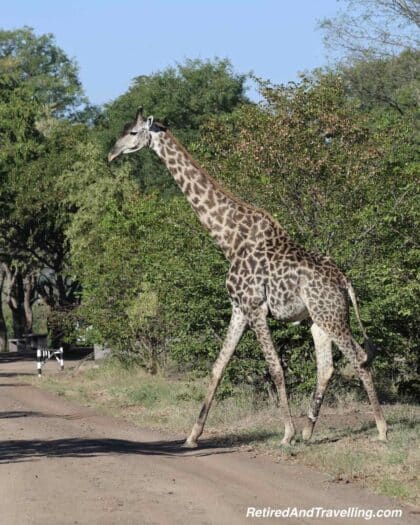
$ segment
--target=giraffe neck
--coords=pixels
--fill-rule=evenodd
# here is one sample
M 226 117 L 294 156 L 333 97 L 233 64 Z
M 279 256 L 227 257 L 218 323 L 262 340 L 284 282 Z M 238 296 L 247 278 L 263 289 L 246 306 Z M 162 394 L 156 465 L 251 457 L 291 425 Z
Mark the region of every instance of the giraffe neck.
M 166 131 L 153 136 L 150 146 L 163 161 L 198 216 L 200 221 L 229 259 L 234 254 L 235 248 L 241 241 L 241 232 L 238 228 L 238 223 L 252 210 L 251 206 L 246 204 L 225 192 L 215 180 L 202 168 L 196 163 L 185 149 L 174 137 L 170 132 Z

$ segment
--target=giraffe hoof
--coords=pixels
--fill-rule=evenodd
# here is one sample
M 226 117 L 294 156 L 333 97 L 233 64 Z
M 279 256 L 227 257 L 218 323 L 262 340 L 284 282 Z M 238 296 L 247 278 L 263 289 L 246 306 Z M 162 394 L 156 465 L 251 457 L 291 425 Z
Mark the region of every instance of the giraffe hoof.
M 280 444 L 282 445 L 280 446 L 289 446 L 294 444 L 294 441 L 292 441 L 293 437 L 293 435 L 291 436 L 285 436 L 282 440 Z
M 372 442 L 377 443 L 388 443 L 389 440 L 388 439 L 387 435 L 379 434 L 380 435 L 372 436 L 368 439 Z
M 193 449 L 198 447 L 198 445 L 196 441 L 190 441 L 188 438 L 181 446 L 182 448 L 187 449 Z

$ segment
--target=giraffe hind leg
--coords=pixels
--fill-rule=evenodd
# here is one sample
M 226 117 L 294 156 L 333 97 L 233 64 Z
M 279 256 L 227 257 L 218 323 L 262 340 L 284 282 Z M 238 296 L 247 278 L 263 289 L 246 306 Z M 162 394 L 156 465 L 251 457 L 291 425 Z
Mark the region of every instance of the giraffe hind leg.
M 379 402 L 373 380 L 372 374 L 370 368 L 366 364 L 366 353 L 362 347 L 356 342 L 349 331 L 347 331 L 338 336 L 333 336 L 333 341 L 347 358 L 353 366 L 357 374 L 362 382 L 369 399 L 373 412 L 379 436 L 377 437 L 381 441 L 387 441 L 387 424 L 383 414 L 382 408 Z
M 308 418 L 302 432 L 302 436 L 305 441 L 309 440 L 312 435 L 329 381 L 333 373 L 332 344 L 332 338 L 315 323 L 311 327 L 311 331 L 313 337 L 316 355 L 317 369 L 317 383 L 316 388 L 313 394 L 308 414 Z
M 379 435 L 379 440 L 386 441 L 387 437 L 387 426 L 380 403 L 379 402 L 373 380 L 371 371 L 368 364 L 369 360 L 369 355 L 354 339 L 351 333 L 348 318 L 348 309 L 347 296 L 343 291 L 336 287 L 331 286 L 323 289 L 323 297 L 308 290 L 305 292 L 304 299 L 312 319 L 332 340 L 353 366 L 362 382 L 367 394 L 374 413 L 375 420 Z M 328 298 L 328 303 L 320 307 L 323 298 Z

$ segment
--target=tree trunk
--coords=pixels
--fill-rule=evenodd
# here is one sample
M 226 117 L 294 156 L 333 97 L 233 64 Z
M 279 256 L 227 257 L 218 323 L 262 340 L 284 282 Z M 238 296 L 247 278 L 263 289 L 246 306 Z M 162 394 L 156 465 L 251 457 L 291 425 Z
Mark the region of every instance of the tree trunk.
M 0 266 L 0 352 L 7 351 L 7 329 L 4 316 L 3 307 L 3 289 L 6 276 L 5 270 Z
M 50 312 L 47 319 L 47 325 L 50 343 L 53 348 L 57 348 L 62 345 L 62 341 L 64 334 L 61 321 L 61 317 L 66 305 L 66 299 L 63 279 L 60 273 L 56 273 L 54 285 L 50 290 L 50 295 L 48 299 L 49 300 Z
M 61 346 L 65 346 L 63 343 L 64 330 L 61 326 L 60 319 L 60 311 L 57 309 L 49 313 L 50 314 L 47 319 L 47 328 L 49 336 L 49 341 L 52 348 L 58 348 Z
M 9 306 L 11 310 L 12 314 L 13 326 L 13 330 L 14 338 L 21 338 L 28 332 L 26 324 L 26 317 L 24 305 L 24 295 L 23 280 L 20 272 L 16 277 L 14 285 L 11 291 L 11 299 L 9 302 Z
M 23 279 L 24 295 L 24 301 L 23 305 L 25 314 L 25 320 L 26 326 L 28 333 L 32 332 L 33 322 L 33 317 L 32 306 L 34 301 L 35 283 L 35 274 L 31 273 Z
M 47 320 L 47 325 L 50 343 L 53 348 L 57 348 L 62 345 L 64 348 L 69 345 L 63 341 L 66 335 L 68 327 L 64 321 L 75 307 L 80 304 L 79 294 L 80 288 L 79 284 L 63 276 L 58 269 L 54 272 L 44 276 L 38 284 L 38 293 L 50 309 Z
M 29 283 L 25 281 L 21 272 L 16 269 L 13 273 L 7 268 L 7 272 L 9 283 L 8 304 L 12 313 L 13 327 L 13 332 L 14 338 L 21 338 L 32 331 L 32 309 L 31 296 L 33 293 L 33 289 Z

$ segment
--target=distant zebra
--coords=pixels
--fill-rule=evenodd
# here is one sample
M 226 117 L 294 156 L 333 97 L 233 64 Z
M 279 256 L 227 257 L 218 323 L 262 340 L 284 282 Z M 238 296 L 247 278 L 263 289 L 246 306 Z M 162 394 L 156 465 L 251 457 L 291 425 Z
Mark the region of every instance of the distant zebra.
M 58 350 L 49 349 L 45 349 L 37 348 L 37 365 L 38 377 L 42 377 L 42 368 L 49 359 L 54 356 L 56 360 L 59 364 L 61 372 L 64 368 L 63 349 L 61 346 Z

